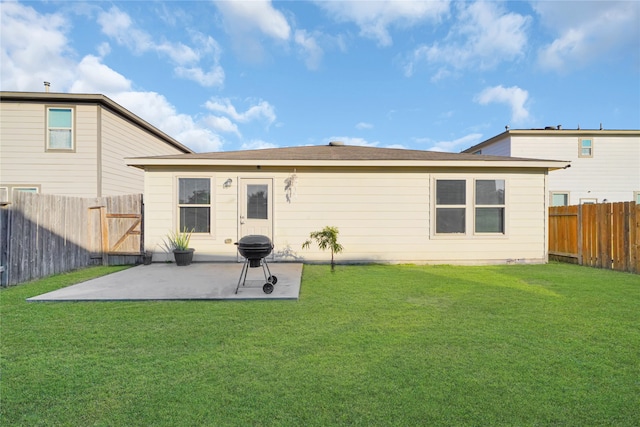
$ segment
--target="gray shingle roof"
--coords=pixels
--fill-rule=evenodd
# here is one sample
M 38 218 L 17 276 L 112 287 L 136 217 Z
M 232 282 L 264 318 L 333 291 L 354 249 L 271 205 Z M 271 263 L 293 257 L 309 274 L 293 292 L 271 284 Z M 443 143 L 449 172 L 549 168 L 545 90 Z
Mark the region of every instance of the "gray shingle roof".
M 220 160 L 255 160 L 259 161 L 278 160 L 323 161 L 465 161 L 497 161 L 530 160 L 535 161 L 539 159 L 518 159 L 510 157 L 499 156 L 477 155 L 465 153 L 450 153 L 429 151 L 345 145 L 339 146 L 323 145 L 321 146 L 305 146 L 250 150 L 200 153 L 181 155 L 171 155 L 154 157 L 165 159 Z

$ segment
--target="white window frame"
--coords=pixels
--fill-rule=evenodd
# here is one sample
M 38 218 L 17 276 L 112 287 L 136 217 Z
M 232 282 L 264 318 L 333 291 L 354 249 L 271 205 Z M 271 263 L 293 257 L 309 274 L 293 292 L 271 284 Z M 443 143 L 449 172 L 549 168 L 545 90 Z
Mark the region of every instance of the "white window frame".
M 209 230 L 208 232 L 202 232 L 194 231 L 192 236 L 214 236 L 214 230 L 213 226 L 214 222 L 214 195 L 213 191 L 214 187 L 214 178 L 210 176 L 197 175 L 189 176 L 183 175 L 176 177 L 176 189 L 175 193 L 176 211 L 176 228 L 178 231 L 182 231 L 181 218 L 181 208 L 185 207 L 194 208 L 209 208 L 209 222 L 208 226 Z M 180 181 L 183 179 L 205 179 L 209 180 L 209 204 L 188 204 L 180 203 Z
M 593 157 L 594 149 L 594 138 L 590 137 L 588 138 L 579 138 L 578 145 L 578 157 L 581 158 L 591 158 Z M 585 149 L 585 147 L 583 147 L 583 141 L 590 141 L 590 146 L 588 147 L 589 153 L 587 154 L 583 154 L 583 149 Z
M 46 125 L 46 151 L 57 152 L 75 152 L 76 143 L 75 142 L 75 107 L 63 105 L 51 105 L 46 107 L 45 112 L 46 116 L 45 121 Z M 54 127 L 49 125 L 50 111 L 52 110 L 69 110 L 71 115 L 71 127 Z M 71 147 L 67 148 L 51 147 L 51 140 L 50 135 L 52 130 L 69 130 L 71 134 Z
M 479 176 L 441 175 L 433 175 L 431 180 L 432 188 L 431 230 L 430 234 L 433 239 L 501 239 L 508 237 L 508 220 L 509 216 L 508 201 L 508 190 L 509 182 L 506 177 L 498 175 Z M 465 211 L 465 233 L 436 233 L 437 215 L 437 209 L 446 207 L 457 208 L 464 207 Z M 442 180 L 460 180 L 465 182 L 465 205 L 443 205 L 437 204 L 437 182 Z M 505 187 L 504 204 L 496 205 L 492 205 L 476 204 L 476 182 L 484 180 L 496 180 L 503 181 Z M 476 208 L 484 208 L 482 207 L 499 208 L 503 208 L 503 232 L 476 232 Z
M 580 198 L 580 204 L 597 204 L 597 198 Z
M 634 199 L 633 199 L 636 203 L 636 204 L 640 205 L 640 191 L 635 191 L 634 194 Z

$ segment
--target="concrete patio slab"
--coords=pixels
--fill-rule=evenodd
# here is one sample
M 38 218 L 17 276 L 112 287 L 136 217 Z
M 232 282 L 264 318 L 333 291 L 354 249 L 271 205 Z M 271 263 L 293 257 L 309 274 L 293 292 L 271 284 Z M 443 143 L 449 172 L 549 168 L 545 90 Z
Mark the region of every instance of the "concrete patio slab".
M 236 291 L 242 268 L 242 263 L 196 263 L 183 267 L 179 267 L 171 263 L 158 263 L 150 265 L 141 265 L 27 299 L 32 302 L 75 301 L 126 301 L 149 300 L 195 300 L 298 299 L 299 295 L 302 270 L 302 263 L 270 263 L 269 267 L 272 275 L 278 277 L 272 294 L 265 294 L 262 289 L 265 282 L 262 268 L 249 268 L 245 286 L 240 285 L 236 295 Z

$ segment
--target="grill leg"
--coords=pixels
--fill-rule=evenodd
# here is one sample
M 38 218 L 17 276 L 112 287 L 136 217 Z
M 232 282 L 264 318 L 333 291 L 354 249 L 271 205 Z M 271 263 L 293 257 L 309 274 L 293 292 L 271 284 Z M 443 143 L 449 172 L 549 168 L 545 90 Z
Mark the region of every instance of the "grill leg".
M 245 284 L 247 274 L 249 266 L 248 267 L 249 260 L 245 259 L 238 283 L 236 288 L 235 295 L 236 293 L 237 295 L 241 282 L 243 287 Z

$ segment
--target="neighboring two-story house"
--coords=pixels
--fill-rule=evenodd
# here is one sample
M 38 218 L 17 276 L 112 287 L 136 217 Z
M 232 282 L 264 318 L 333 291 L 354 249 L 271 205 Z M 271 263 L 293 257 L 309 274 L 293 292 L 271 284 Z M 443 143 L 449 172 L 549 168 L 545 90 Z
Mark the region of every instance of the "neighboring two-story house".
M 559 126 L 542 129 L 516 130 L 508 130 L 461 152 L 488 155 L 495 155 L 571 161 L 570 168 L 556 171 L 548 176 L 548 197 L 551 206 L 612 202 L 634 201 L 640 204 L 640 130 L 612 130 L 566 129 Z
M 10 202 L 15 191 L 24 191 L 82 197 L 98 197 L 144 192 L 144 172 L 126 165 L 124 158 L 133 157 L 193 153 L 190 149 L 124 108 L 104 95 L 39 92 L 0 92 L 0 203 Z

